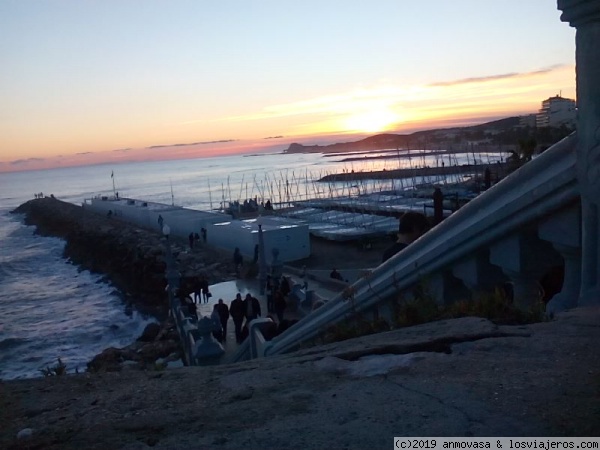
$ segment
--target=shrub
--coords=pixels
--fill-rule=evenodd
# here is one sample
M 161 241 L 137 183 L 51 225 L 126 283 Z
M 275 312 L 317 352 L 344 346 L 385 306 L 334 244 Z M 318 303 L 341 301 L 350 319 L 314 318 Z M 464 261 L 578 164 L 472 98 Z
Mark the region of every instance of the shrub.
M 65 365 L 59 357 L 57 360 L 58 361 L 56 365 L 52 367 L 49 366 L 45 368 L 40 369 L 40 371 L 45 377 L 54 376 L 61 376 L 66 374 L 67 372 L 66 367 L 67 369 L 66 363 Z

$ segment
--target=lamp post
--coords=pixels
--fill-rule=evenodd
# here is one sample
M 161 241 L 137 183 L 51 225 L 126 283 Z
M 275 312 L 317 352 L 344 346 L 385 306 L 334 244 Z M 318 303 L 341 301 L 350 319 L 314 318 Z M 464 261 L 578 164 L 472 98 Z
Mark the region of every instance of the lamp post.
M 179 277 L 180 275 L 177 269 L 172 253 L 169 239 L 170 231 L 170 227 L 165 224 L 162 229 L 163 235 L 165 238 L 165 246 L 166 252 L 165 259 L 166 265 L 167 293 L 168 295 L 170 312 L 173 313 L 172 309 L 174 305 L 175 292 L 179 285 Z
M 260 292 L 261 296 L 265 294 L 265 290 L 267 274 L 267 268 L 265 250 L 264 238 L 262 226 L 263 226 L 263 217 L 258 215 L 257 222 L 258 229 L 259 251 L 259 274 Z

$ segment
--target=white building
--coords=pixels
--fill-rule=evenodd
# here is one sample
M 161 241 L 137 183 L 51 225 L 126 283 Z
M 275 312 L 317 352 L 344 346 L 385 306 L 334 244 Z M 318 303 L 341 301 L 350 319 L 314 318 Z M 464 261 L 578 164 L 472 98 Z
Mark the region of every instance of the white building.
M 576 104 L 574 100 L 561 97 L 558 94 L 557 96 L 548 98 L 542 102 L 542 106 L 536 117 L 536 127 L 542 127 L 566 125 L 574 126 L 576 121 Z
M 259 243 L 257 219 L 235 220 L 229 215 L 223 213 L 194 210 L 176 206 L 127 198 L 118 198 L 105 196 L 87 199 L 82 206 L 93 212 L 117 218 L 160 233 L 163 225 L 168 225 L 170 234 L 186 240 L 190 232 L 200 233 L 203 227 L 206 231 L 207 244 L 232 253 L 237 246 L 247 260 L 253 258 L 255 246 Z M 261 221 L 267 264 L 272 262 L 274 248 L 279 251 L 278 261 L 289 262 L 310 257 L 310 240 L 309 227 L 304 221 L 270 216 L 263 216 Z
M 534 127 L 536 126 L 537 118 L 537 114 L 531 114 L 527 115 L 519 116 L 519 127 Z
M 289 262 L 303 259 L 310 256 L 310 235 L 308 225 L 301 221 L 271 216 L 265 216 L 260 218 L 264 241 L 266 262 L 270 265 L 273 259 L 273 250 L 277 249 L 279 262 Z M 219 223 L 214 223 L 207 225 L 207 236 L 209 244 L 218 248 L 230 251 L 232 255 L 235 247 L 239 248 L 246 260 L 253 258 L 255 249 L 259 244 L 259 219 L 248 219 L 246 220 L 232 220 Z

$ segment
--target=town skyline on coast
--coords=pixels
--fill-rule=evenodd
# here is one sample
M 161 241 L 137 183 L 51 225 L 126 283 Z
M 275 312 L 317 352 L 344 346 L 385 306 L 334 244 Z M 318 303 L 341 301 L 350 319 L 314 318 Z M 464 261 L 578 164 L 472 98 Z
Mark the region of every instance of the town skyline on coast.
M 555 1 L 541 0 L 495 2 L 474 0 L 405 2 L 379 0 L 370 4 L 308 1 L 300 4 L 230 2 L 226 4 L 184 1 L 170 3 L 118 1 L 80 3 L 75 1 L 34 3 L 3 0 L 0 5 L 0 57 L 6 70 L 0 72 L 0 91 L 4 100 L 0 112 L 0 173 L 92 164 L 188 158 L 282 150 L 291 143 L 322 144 L 355 140 L 383 132 L 405 134 L 420 130 L 471 125 L 505 117 L 535 113 L 544 99 L 556 95 L 575 99 L 575 31 L 561 20 Z

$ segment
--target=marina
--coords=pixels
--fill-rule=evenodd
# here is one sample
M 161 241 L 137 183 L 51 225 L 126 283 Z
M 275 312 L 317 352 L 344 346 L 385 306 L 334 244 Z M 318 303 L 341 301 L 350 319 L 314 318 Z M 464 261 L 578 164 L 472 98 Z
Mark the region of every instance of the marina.
M 182 220 L 189 213 L 181 210 L 192 210 L 198 221 L 190 224 L 199 231 L 203 223 L 216 223 L 234 220 L 225 210 L 230 201 L 244 204 L 244 199 L 272 200 L 273 210 L 261 212 L 264 219 L 303 221 L 311 234 L 326 239 L 359 239 L 369 233 L 382 233 L 376 227 L 396 228 L 392 214 L 409 207 L 428 208 L 433 185 L 424 186 L 422 200 L 411 187 L 421 181 L 418 177 L 392 180 L 320 181 L 324 176 L 353 171 L 357 173 L 398 168 L 398 160 L 383 159 L 365 162 L 342 162 L 347 155 L 291 154 L 272 153 L 240 157 L 218 157 L 198 159 L 71 167 L 40 171 L 3 174 L 3 187 L 0 202 L 2 217 L 0 228 L 7 251 L 2 262 L 4 271 L 0 281 L 0 311 L 11 313 L 11 320 L 0 333 L 4 349 L 2 378 L 40 377 L 39 369 L 55 363 L 58 356 L 72 369 L 85 370 L 85 363 L 102 349 L 113 346 L 120 347 L 138 337 L 145 325 L 155 319 L 143 312 L 139 313 L 119 298 L 114 288 L 93 275 L 75 270 L 60 257 L 65 242 L 32 234 L 32 230 L 9 212 L 41 193 L 79 206 L 94 198 L 107 205 L 113 203 L 138 213 L 141 221 L 148 214 L 146 226 L 158 231 L 157 215 L 182 219 L 181 233 L 187 239 L 189 225 Z M 57 307 L 37 309 L 48 302 L 66 307 L 78 319 L 77 327 L 65 329 L 64 316 Z M 449 200 L 451 182 L 467 179 L 462 177 L 436 177 L 430 180 L 442 186 Z M 44 326 L 40 328 L 29 308 L 44 312 Z M 255 230 L 257 212 L 237 214 L 241 220 L 251 220 Z M 106 310 L 94 312 L 88 306 L 99 304 Z M 82 301 L 74 304 L 66 301 L 74 294 Z M 83 338 L 77 333 L 84 329 L 95 331 Z M 43 258 L 44 271 L 36 270 L 39 258 Z M 309 220 L 308 211 L 324 213 Z M 265 220 L 265 237 L 269 237 L 269 222 Z M 110 302 L 100 302 L 108 293 L 112 293 Z M 340 212 L 353 212 L 355 216 L 339 216 Z M 20 298 L 19 308 L 15 308 L 13 298 Z M 119 202 L 107 201 L 119 193 Z M 253 253 L 250 245 L 246 257 L 252 259 Z M 80 280 L 89 276 L 93 281 L 88 284 Z M 35 255 L 37 264 L 26 263 Z M 418 164 L 416 158 L 412 158 L 413 168 Z M 48 245 L 54 248 L 52 252 L 44 250 Z M 507 153 L 497 153 L 498 160 Z M 393 210 L 387 218 L 385 209 Z M 28 283 L 17 282 L 26 278 Z

